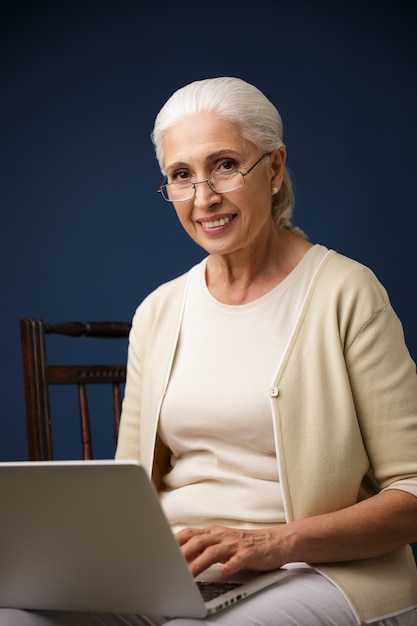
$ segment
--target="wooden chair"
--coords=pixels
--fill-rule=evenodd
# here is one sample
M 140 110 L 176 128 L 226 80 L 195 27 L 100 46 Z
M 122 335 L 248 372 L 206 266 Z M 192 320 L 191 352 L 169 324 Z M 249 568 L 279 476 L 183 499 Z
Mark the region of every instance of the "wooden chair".
M 126 322 L 106 321 L 89 322 L 85 323 L 77 322 L 50 324 L 38 319 L 20 319 L 24 388 L 28 450 L 28 459 L 32 461 L 54 460 L 50 398 L 50 385 L 77 385 L 78 391 L 82 452 L 82 458 L 86 460 L 93 458 L 92 442 L 87 392 L 87 385 L 107 384 L 112 386 L 112 394 L 115 440 L 117 440 L 121 410 L 121 387 L 126 381 L 126 364 L 73 365 L 48 363 L 46 345 L 46 336 L 51 334 L 64 335 L 75 338 L 83 336 L 106 339 L 127 338 L 132 324 Z

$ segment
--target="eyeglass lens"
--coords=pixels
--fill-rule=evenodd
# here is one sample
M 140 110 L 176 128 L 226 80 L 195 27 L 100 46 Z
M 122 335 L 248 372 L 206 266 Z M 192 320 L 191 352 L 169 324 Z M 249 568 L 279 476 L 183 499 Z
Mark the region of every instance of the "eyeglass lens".
M 244 178 L 241 172 L 236 171 L 230 174 L 217 174 L 203 181 L 176 183 L 165 184 L 161 188 L 162 194 L 166 200 L 175 201 L 184 201 L 193 198 L 195 194 L 196 185 L 207 183 L 214 192 L 219 193 L 227 193 L 238 189 L 244 185 Z

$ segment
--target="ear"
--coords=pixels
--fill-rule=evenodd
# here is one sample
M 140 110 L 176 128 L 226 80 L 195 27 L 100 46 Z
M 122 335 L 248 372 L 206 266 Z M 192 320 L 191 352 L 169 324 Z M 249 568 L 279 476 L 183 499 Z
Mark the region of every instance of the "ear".
M 271 183 L 271 188 L 277 188 L 278 190 L 281 188 L 284 176 L 285 169 L 286 155 L 286 148 L 282 146 L 271 153 L 271 168 L 272 172 Z

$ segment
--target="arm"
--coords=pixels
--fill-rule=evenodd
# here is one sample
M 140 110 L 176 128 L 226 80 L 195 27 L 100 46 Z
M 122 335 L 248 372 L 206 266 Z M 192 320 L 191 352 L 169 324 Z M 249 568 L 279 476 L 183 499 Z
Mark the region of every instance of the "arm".
M 382 555 L 410 542 L 417 541 L 417 497 L 393 488 L 342 510 L 294 521 L 268 529 L 243 531 L 214 526 L 201 529 L 187 529 L 180 532 L 177 537 L 194 576 L 215 562 L 223 563 L 222 573 L 233 573 L 243 568 L 262 570 L 275 569 L 289 562 L 303 561 L 317 563 L 357 560 Z

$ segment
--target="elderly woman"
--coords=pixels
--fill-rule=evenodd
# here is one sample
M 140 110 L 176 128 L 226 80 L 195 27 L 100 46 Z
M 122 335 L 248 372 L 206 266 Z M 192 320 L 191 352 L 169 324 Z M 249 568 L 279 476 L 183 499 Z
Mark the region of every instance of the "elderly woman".
M 408 542 L 417 541 L 417 371 L 405 345 L 402 328 L 383 287 L 368 268 L 320 245 L 313 245 L 292 223 L 293 199 L 279 112 L 257 88 L 235 77 L 197 81 L 175 92 L 158 114 L 153 134 L 157 157 L 164 177 L 158 191 L 173 206 L 185 231 L 208 255 L 185 275 L 161 286 L 140 305 L 134 317 L 129 346 L 128 375 L 116 458 L 137 458 L 146 466 L 159 492 L 162 504 L 194 576 L 216 562 L 226 575 L 244 568 L 266 570 L 286 566 L 290 572 L 284 584 L 279 583 L 228 610 L 206 620 L 129 617 L 83 615 L 76 624 L 141 624 L 241 626 L 335 626 L 371 623 L 386 626 L 417 625 L 417 571 Z M 73 624 L 62 613 L 47 622 L 28 620 L 28 624 Z M 45 616 L 31 613 L 30 620 Z

